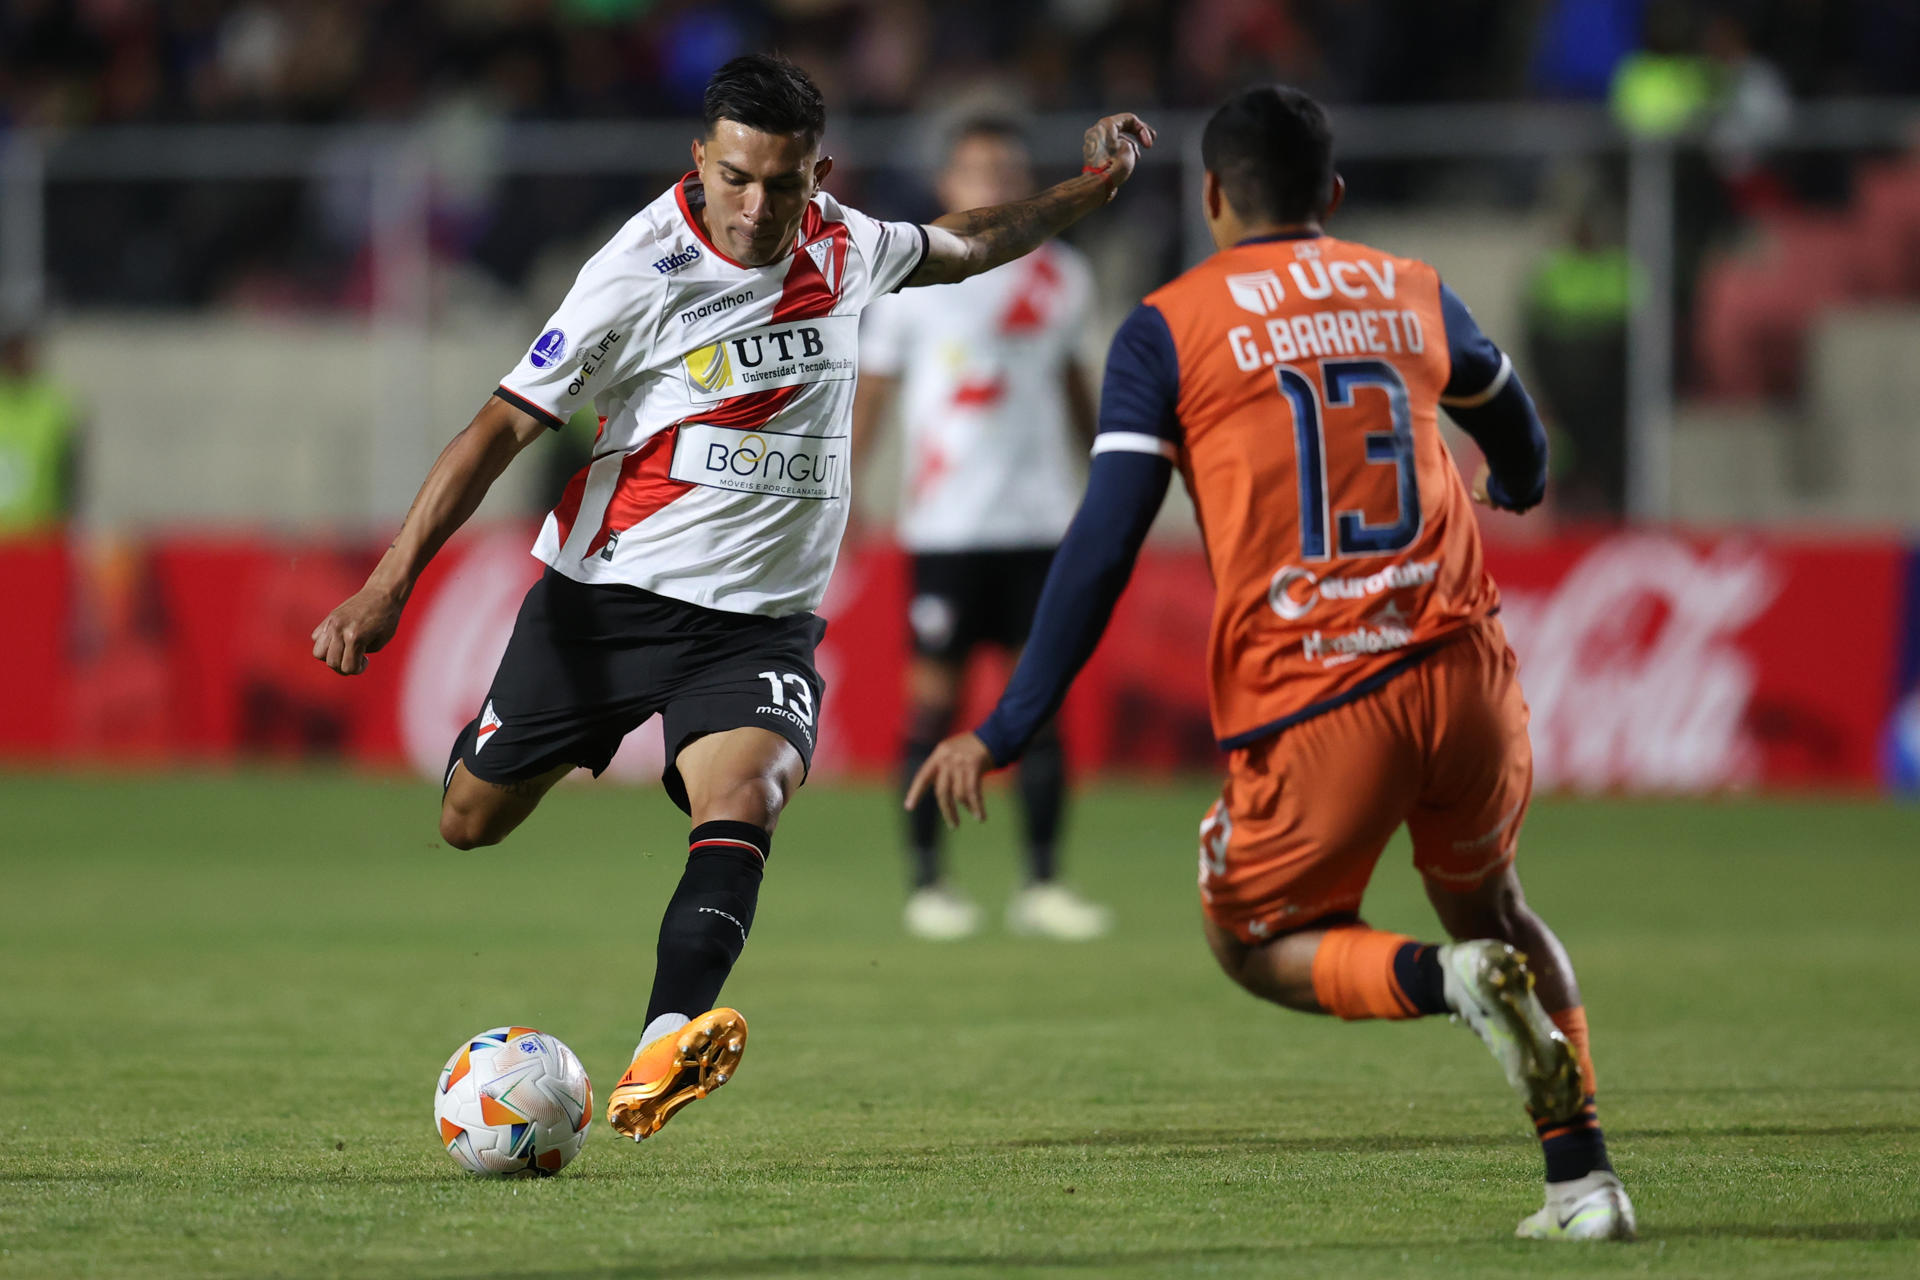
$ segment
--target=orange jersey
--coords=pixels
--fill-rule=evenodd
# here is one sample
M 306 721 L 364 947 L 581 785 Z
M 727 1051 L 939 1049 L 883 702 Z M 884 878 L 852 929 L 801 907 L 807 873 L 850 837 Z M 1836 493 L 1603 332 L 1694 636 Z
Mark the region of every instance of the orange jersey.
M 1485 569 L 1471 502 L 1437 426 L 1442 394 L 1466 377 L 1450 350 L 1439 275 L 1424 263 L 1325 236 L 1261 238 L 1218 253 L 1146 298 L 1163 319 L 1178 363 L 1178 462 L 1198 515 L 1216 589 L 1209 650 L 1212 722 L 1223 747 L 1239 746 L 1351 698 L 1497 608 L 1498 594 Z M 1466 390 L 1469 404 L 1493 395 L 1510 368 L 1500 356 L 1497 374 Z

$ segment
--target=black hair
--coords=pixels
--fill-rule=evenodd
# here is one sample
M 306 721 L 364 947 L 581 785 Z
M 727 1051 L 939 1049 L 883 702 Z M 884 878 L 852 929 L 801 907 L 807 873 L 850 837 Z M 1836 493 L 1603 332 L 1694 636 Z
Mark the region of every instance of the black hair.
M 805 134 L 810 142 L 817 142 L 824 131 L 826 120 L 825 103 L 818 89 L 804 70 L 780 55 L 755 53 L 736 57 L 715 70 L 707 85 L 703 101 L 703 120 L 709 138 L 720 120 L 729 120 L 759 132 L 778 135 Z
M 1324 110 L 1310 95 L 1291 87 L 1271 85 L 1246 90 L 1219 107 L 1205 126 L 1201 148 L 1204 167 L 1217 177 L 1229 206 L 1245 221 L 1301 222 L 1321 217 L 1332 200 L 1334 174 L 1331 131 Z
M 944 152 L 949 161 L 962 144 L 977 137 L 1008 142 L 1025 150 L 1029 148 L 1026 132 L 1016 120 L 1009 116 L 982 114 L 965 118 L 948 132 Z

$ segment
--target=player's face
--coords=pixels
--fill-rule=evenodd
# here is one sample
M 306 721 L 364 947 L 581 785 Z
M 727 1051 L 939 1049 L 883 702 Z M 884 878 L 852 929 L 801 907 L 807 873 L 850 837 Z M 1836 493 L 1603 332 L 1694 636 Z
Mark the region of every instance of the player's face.
M 1033 193 L 1033 182 L 1028 155 L 1024 147 L 1014 139 L 989 135 L 974 135 L 957 142 L 938 180 L 938 193 L 947 211 L 952 212 L 1001 205 L 1022 199 Z
M 706 139 L 693 142 L 693 158 L 705 191 L 704 224 L 710 239 L 727 255 L 748 266 L 763 266 L 778 260 L 792 248 L 806 205 L 831 167 L 831 159 L 818 157 L 818 145 L 803 134 L 778 135 L 760 132 L 730 120 L 720 120 Z

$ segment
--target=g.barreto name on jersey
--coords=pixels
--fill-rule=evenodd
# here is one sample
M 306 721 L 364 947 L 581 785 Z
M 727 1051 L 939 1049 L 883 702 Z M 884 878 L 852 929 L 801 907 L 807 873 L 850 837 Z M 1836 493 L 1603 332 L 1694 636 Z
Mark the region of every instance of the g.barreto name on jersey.
M 698 176 L 690 174 L 628 222 L 586 265 L 525 359 L 503 379 L 498 394 L 558 426 L 591 396 L 604 420 L 590 465 L 576 476 L 543 526 L 534 554 L 576 581 L 627 584 L 691 604 L 779 617 L 818 607 L 847 519 L 849 419 L 858 366 L 858 316 L 875 297 L 897 288 L 924 258 L 927 237 L 917 224 L 879 222 L 818 192 L 805 213 L 792 253 L 764 267 L 742 266 L 707 241 L 692 211 L 700 198 Z

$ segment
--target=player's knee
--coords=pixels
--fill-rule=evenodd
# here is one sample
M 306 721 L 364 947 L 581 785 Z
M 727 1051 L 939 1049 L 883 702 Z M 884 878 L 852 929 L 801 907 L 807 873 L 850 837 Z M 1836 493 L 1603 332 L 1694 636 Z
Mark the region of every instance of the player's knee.
M 482 814 L 472 810 L 461 808 L 449 803 L 442 806 L 438 828 L 442 840 L 452 849 L 467 851 L 496 844 L 503 838 L 505 832 L 494 829 Z
M 774 768 L 762 772 L 736 777 L 706 788 L 694 797 L 693 816 L 696 824 L 709 821 L 736 821 L 749 823 L 769 830 L 775 825 L 787 799 L 788 788 L 781 773 Z

